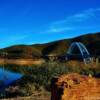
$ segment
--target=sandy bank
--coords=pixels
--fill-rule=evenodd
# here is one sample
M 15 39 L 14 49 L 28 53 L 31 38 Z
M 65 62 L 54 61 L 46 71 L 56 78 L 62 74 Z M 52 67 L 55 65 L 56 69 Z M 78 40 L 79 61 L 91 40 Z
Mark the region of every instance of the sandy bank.
M 0 59 L 0 64 L 15 64 L 24 65 L 37 64 L 41 64 L 45 62 L 43 59 L 36 60 L 30 59 Z

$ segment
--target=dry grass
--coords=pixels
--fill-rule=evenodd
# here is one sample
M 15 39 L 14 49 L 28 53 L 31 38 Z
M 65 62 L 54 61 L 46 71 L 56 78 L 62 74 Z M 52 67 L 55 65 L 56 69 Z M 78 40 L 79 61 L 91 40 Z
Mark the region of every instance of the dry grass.
M 35 64 L 38 65 L 39 63 L 39 65 L 45 62 L 43 59 L 36 60 L 28 59 L 0 59 L 0 64 L 11 64 L 24 65 L 31 65 Z
M 93 63 L 86 65 L 82 62 L 72 61 L 68 61 L 70 62 L 63 62 L 65 63 L 57 62 L 48 62 L 35 66 L 36 65 L 31 65 L 30 69 L 29 67 L 22 66 L 20 68 L 18 65 L 18 67 L 14 65 L 14 67 L 13 66 L 13 65 L 8 67 L 10 68 L 15 68 L 15 71 L 19 71 L 18 70 L 23 73 L 29 75 L 26 77 L 24 77 L 17 82 L 17 85 L 20 86 L 20 92 L 21 94 L 24 90 L 25 95 L 24 96 L 26 97 L 21 97 L 10 99 L 8 100 L 50 100 L 50 95 L 46 94 L 47 92 L 48 91 L 43 92 L 39 91 L 34 91 L 34 85 L 37 89 L 37 85 L 39 89 L 41 86 L 45 88 L 45 89 L 49 89 L 50 88 L 50 84 L 52 77 L 57 76 L 57 75 L 60 76 L 63 74 L 73 73 L 77 73 L 85 75 L 93 74 L 91 75 L 95 76 L 99 74 L 100 74 L 100 64 Z M 32 93 L 30 96 L 27 95 L 29 92 Z M 82 86 L 82 84 L 80 88 L 81 90 Z M 6 67 L 9 65 L 5 66 Z M 68 93 L 70 93 L 69 91 Z M 26 69 L 23 69 L 24 68 Z

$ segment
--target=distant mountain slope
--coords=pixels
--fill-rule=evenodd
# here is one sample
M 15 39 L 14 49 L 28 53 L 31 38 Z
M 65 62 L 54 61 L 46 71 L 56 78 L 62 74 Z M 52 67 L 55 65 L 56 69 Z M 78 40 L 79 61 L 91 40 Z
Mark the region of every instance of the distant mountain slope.
M 56 41 L 49 43 L 42 44 L 28 45 L 17 45 L 6 48 L 0 50 L 0 57 L 4 57 L 5 54 L 7 58 L 27 58 L 25 59 L 30 58 L 34 58 L 46 55 L 54 54 L 55 55 L 64 55 L 66 54 L 69 47 L 72 42 L 81 42 L 88 48 L 89 52 L 93 55 L 100 55 L 100 32 L 94 34 L 90 34 L 84 35 L 74 38 L 70 39 L 67 39 Z
M 87 48 L 90 53 L 90 54 L 95 55 L 96 55 L 100 56 L 100 32 L 93 34 L 89 34 L 77 37 L 71 40 L 74 41 L 72 42 L 77 41 L 82 42 Z

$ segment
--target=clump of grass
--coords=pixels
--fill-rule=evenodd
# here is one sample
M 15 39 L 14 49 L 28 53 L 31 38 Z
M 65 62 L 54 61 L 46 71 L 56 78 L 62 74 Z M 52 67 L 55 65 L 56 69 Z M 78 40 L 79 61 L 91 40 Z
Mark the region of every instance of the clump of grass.
M 61 62 L 47 62 L 40 65 L 23 66 L 13 65 L 6 66 L 9 71 L 10 69 L 14 71 L 15 69 L 15 72 L 19 72 L 23 74 L 24 75 L 23 78 L 16 82 L 16 86 L 17 84 L 20 88 L 20 92 L 19 90 L 20 96 L 28 96 L 33 94 L 37 91 L 41 92 L 44 91 L 50 91 L 50 89 L 51 79 L 55 76 L 59 76 L 63 74 L 73 73 L 77 73 L 87 75 L 91 74 L 91 75 L 96 77 L 100 77 L 100 68 L 99 64 L 97 65 L 92 65 L 94 64 L 89 65 L 85 65 L 85 64 L 81 62 L 79 63 L 80 62 L 76 62 L 70 61 L 72 62 L 59 63 Z M 93 67 L 94 66 L 96 67 Z
M 49 62 L 45 63 L 41 65 L 36 66 L 32 65 L 31 68 L 30 68 L 26 71 L 29 71 L 26 73 L 30 73 L 27 75 L 29 76 L 25 78 L 22 80 L 26 80 L 26 82 L 30 82 L 30 84 L 34 83 L 35 86 L 38 91 L 39 87 L 43 86 L 45 89 L 50 90 L 50 86 L 51 80 L 54 76 L 59 76 L 63 74 L 73 73 L 77 73 L 87 75 L 92 74 L 94 76 L 98 76 L 100 73 L 100 68 L 98 66 L 95 68 L 94 68 L 90 65 L 86 65 L 82 63 L 72 62 L 65 63 L 55 62 Z

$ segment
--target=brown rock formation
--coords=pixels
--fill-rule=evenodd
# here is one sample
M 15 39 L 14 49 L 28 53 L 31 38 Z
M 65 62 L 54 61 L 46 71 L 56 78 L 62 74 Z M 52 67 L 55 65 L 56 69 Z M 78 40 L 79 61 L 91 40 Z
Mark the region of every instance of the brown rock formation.
M 93 78 L 89 76 L 80 75 L 75 73 L 72 74 L 64 75 L 63 75 L 60 77 L 56 77 L 52 79 L 51 86 L 52 90 L 51 88 L 52 94 L 51 92 L 52 97 L 51 95 L 51 100 L 100 100 L 100 79 Z

